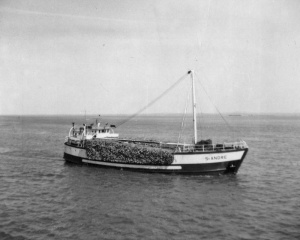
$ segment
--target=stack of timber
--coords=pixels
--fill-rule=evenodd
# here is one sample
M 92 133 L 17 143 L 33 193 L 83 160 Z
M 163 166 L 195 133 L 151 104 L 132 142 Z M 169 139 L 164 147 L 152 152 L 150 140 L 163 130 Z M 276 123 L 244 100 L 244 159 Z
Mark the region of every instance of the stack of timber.
M 173 156 L 172 151 L 159 147 L 159 145 L 151 144 L 145 144 L 133 143 L 111 140 L 92 139 L 94 140 L 87 140 L 85 144 L 86 148 L 87 157 L 91 160 L 96 160 L 108 162 L 119 163 L 137 164 L 152 165 L 168 165 L 172 164 L 173 160 Z

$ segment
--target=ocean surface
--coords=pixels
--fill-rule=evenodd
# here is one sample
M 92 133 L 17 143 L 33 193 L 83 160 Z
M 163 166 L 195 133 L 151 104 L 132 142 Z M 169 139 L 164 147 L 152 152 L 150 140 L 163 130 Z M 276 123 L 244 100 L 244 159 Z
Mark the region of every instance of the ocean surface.
M 200 118 L 199 131 L 199 138 L 222 142 L 237 139 L 244 139 L 249 146 L 249 152 L 237 175 L 211 176 L 190 176 L 141 173 L 68 164 L 63 159 L 63 143 L 72 123 L 83 124 L 86 120 L 81 116 L 0 116 L 0 239 L 189 239 L 300 239 L 300 116 L 225 116 L 226 121 L 230 124 L 231 129 L 216 115 L 205 115 Z M 136 118 L 116 129 L 121 137 L 162 140 L 177 143 L 181 129 L 181 116 L 147 116 Z M 191 124 L 187 124 L 179 140 L 190 143 L 192 137 Z M 105 116 L 102 123 L 118 124 L 125 116 Z

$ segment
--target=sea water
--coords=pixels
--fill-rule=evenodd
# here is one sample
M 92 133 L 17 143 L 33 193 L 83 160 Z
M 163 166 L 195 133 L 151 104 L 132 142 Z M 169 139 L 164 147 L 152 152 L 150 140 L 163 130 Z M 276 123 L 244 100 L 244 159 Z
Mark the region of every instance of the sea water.
M 209 139 L 220 142 L 241 139 L 245 140 L 249 146 L 249 152 L 237 175 L 211 176 L 190 176 L 141 173 L 68 164 L 63 159 L 63 143 L 73 121 L 80 126 L 86 121 L 80 116 L 0 116 L 0 239 L 300 239 L 300 116 L 224 116 L 230 127 L 214 115 L 205 115 L 199 118 L 198 133 L 199 139 Z M 182 116 L 169 116 L 146 116 L 135 118 L 114 130 L 122 137 L 173 142 L 192 142 L 192 124 L 182 124 Z M 110 116 L 102 118 L 102 124 L 110 123 L 115 124 L 124 120 L 125 116 Z

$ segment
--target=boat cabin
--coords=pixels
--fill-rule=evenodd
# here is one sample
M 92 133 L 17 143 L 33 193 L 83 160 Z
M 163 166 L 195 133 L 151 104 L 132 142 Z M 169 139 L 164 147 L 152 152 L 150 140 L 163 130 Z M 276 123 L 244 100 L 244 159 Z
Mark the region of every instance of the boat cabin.
M 74 124 L 73 122 L 73 127 L 70 129 L 68 137 L 74 141 L 89 140 L 89 139 L 98 138 L 118 138 L 120 134 L 114 133 L 113 129 L 114 125 L 107 126 L 107 125 L 103 127 L 100 126 L 100 123 L 99 122 L 95 128 L 92 124 L 88 126 L 87 127 L 84 123 L 83 126 L 84 127 L 75 128 Z

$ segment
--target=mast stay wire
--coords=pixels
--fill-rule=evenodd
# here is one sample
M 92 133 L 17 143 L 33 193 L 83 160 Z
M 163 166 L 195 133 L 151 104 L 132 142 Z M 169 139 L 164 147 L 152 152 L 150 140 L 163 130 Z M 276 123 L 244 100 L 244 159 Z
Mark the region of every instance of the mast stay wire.
M 225 123 L 229 129 L 233 134 L 234 137 L 235 135 L 235 133 L 233 128 L 232 127 L 226 120 L 215 104 L 213 102 L 211 98 L 203 85 L 200 80 L 200 79 L 197 74 L 195 74 L 197 79 L 200 84 L 200 85 L 208 97 L 210 101 L 214 107 Z
M 198 126 L 200 127 L 200 139 L 203 139 L 203 128 L 201 122 L 203 119 L 204 121 L 203 112 L 201 108 L 201 106 L 198 102 L 197 107 L 197 109 L 201 110 L 200 111 L 200 116 L 197 110 L 197 115 L 196 117 L 198 117 L 199 121 L 197 122 L 199 122 Z M 196 90 L 197 88 L 198 84 L 197 86 L 196 84 Z
M 185 79 L 188 74 L 189 73 L 185 73 L 184 75 L 179 78 L 176 82 L 163 92 L 157 97 L 145 106 L 135 113 L 131 115 L 119 123 L 115 126 L 118 127 L 124 124 L 129 121 L 133 118 L 140 114 L 142 112 L 146 109 L 151 106 L 160 99 L 171 90 L 177 85 L 184 79 Z
M 207 13 L 205 17 L 204 29 L 202 33 L 203 33 L 201 41 L 200 42 L 199 35 L 199 31 L 197 31 L 197 35 L 198 49 L 199 56 L 201 56 L 201 51 L 203 51 L 202 42 L 203 42 L 203 38 L 205 35 L 207 30 L 209 17 L 210 13 L 211 4 L 211 0 L 209 0 L 208 4 Z M 203 85 L 202 84 L 199 77 L 197 75 L 195 70 L 195 74 L 197 77 L 198 82 L 200 82 L 200 86 L 201 86 L 208 97 L 212 104 L 215 108 L 226 124 L 230 130 L 231 132 L 232 130 L 233 134 L 234 136 L 234 131 L 230 124 L 227 122 L 219 110 L 214 104 L 207 92 Z M 198 70 L 199 71 L 198 67 L 196 67 Z
M 188 106 L 191 93 L 191 91 L 188 91 L 186 102 L 185 104 L 185 108 L 181 124 L 181 128 L 178 136 L 177 147 L 178 145 L 179 144 L 185 128 L 185 122 L 187 110 Z

